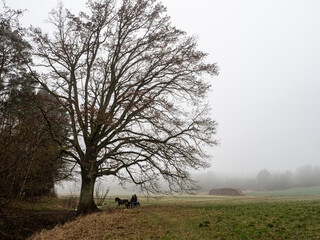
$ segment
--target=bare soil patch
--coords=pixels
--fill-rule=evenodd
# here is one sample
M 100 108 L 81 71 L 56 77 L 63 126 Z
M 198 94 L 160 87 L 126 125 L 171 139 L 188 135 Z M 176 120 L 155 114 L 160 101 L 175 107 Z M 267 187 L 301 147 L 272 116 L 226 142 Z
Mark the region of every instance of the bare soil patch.
M 212 189 L 209 193 L 209 195 L 213 195 L 228 196 L 244 196 L 244 195 L 239 189 L 231 188 L 221 188 L 217 189 Z

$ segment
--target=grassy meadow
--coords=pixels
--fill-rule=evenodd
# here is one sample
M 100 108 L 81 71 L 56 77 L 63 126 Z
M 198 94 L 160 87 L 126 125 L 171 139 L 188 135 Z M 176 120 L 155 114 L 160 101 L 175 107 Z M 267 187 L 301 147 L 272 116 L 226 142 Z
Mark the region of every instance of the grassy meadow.
M 142 207 L 131 209 L 115 209 L 116 205 L 112 197 L 108 198 L 106 204 L 99 213 L 79 217 L 74 221 L 56 227 L 52 230 L 44 230 L 40 233 L 35 234 L 32 239 L 36 240 L 41 239 L 88 239 L 92 240 L 97 239 L 101 240 L 108 239 L 320 239 L 320 197 L 313 196 L 277 197 L 252 196 L 236 197 L 224 197 L 204 195 L 167 197 L 156 199 L 139 198 Z
M 310 187 L 292 188 L 284 190 L 274 191 L 267 191 L 253 192 L 249 192 L 245 194 L 249 195 L 262 196 L 283 197 L 288 197 L 307 196 L 320 196 L 320 187 L 318 186 L 314 187 Z

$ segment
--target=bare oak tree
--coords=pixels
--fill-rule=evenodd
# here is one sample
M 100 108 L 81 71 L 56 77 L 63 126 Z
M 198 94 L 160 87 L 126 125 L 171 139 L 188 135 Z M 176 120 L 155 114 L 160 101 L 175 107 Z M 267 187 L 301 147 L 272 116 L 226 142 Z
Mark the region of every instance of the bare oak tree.
M 202 77 L 218 74 L 216 64 L 207 64 L 205 60 L 206 54 L 196 49 L 197 42 L 194 37 L 187 36 L 185 32 L 172 27 L 164 6 L 154 0 L 101 0 L 87 2 L 88 12 L 80 12 L 77 16 L 60 6 L 51 12 L 50 19 L 56 30 L 52 35 L 45 34 L 39 29 L 33 29 L 33 38 L 36 45 L 36 55 L 43 61 L 38 66 L 47 70 L 41 75 L 35 75 L 43 88 L 54 97 L 59 105 L 65 109 L 69 118 L 70 135 L 66 136 L 53 131 L 52 134 L 57 141 L 67 141 L 68 145 L 63 145 L 62 151 L 80 166 L 82 182 L 78 213 L 83 214 L 91 212 L 97 209 L 93 199 L 94 185 L 97 178 L 103 176 L 115 176 L 122 182 L 130 181 L 138 185 L 144 190 L 151 193 L 160 191 L 159 180 L 164 179 L 168 184 L 168 190 L 173 192 L 194 190 L 194 185 L 188 174 L 188 170 L 208 167 L 208 157 L 202 148 L 216 144 L 212 137 L 215 132 L 216 124 L 209 116 L 204 100 L 210 86 Z

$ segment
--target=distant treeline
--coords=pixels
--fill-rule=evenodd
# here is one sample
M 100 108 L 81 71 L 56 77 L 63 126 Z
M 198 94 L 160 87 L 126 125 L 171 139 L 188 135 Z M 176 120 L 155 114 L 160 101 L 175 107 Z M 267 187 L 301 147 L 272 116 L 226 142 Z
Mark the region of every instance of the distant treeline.
M 230 187 L 238 188 L 243 191 L 248 190 L 264 191 L 277 190 L 281 190 L 296 187 L 305 187 L 320 186 L 320 167 L 307 165 L 298 168 L 294 171 L 276 172 L 271 172 L 266 169 L 264 169 L 258 172 L 255 177 L 224 177 L 218 176 L 213 172 L 207 172 L 204 174 L 197 174 L 193 177 L 201 188 L 201 191 L 208 191 L 213 188 Z

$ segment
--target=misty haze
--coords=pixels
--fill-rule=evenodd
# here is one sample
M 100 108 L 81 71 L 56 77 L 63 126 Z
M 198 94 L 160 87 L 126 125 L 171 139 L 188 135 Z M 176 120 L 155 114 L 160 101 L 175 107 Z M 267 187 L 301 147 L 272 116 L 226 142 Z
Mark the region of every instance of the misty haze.
M 97 0 L 28 0 L 7 0 L 1 2 L 0 15 L 0 239 L 320 239 L 320 203 L 320 80 L 320 0 L 274 0 L 266 1 L 244 0 Z

